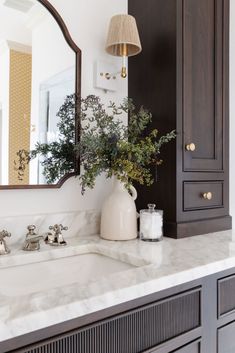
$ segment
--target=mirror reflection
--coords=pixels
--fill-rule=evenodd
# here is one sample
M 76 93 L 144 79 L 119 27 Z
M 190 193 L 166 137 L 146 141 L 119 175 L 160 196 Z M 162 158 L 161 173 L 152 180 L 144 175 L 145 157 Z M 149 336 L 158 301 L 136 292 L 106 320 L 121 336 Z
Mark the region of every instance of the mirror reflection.
M 76 77 L 76 58 L 75 53 L 67 43 L 57 22 L 47 9 L 37 0 L 2 0 L 0 4 L 0 137 L 0 185 L 12 186 L 27 185 L 56 184 L 64 174 L 74 171 L 74 165 L 72 160 L 53 180 L 45 169 L 45 160 L 51 157 L 51 152 L 47 150 L 48 156 L 36 154 L 28 164 L 27 159 L 31 151 L 35 150 L 35 146 L 45 146 L 64 141 L 63 130 L 61 126 L 61 106 L 63 111 L 63 106 L 67 96 L 74 94 Z M 72 125 L 74 130 L 75 111 L 70 111 L 69 118 L 73 120 Z M 74 138 L 74 131 L 71 131 L 70 140 Z

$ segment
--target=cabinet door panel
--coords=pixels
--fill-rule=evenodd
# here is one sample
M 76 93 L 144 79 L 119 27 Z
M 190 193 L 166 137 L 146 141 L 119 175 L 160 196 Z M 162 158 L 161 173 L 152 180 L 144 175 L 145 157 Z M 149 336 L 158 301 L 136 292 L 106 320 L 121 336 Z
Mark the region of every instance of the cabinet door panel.
M 235 334 L 235 324 L 234 322 L 218 330 L 218 353 L 234 353 L 235 351 L 235 342 L 234 338 Z
M 184 171 L 223 171 L 223 0 L 183 0 L 183 127 L 184 131 L 183 138 L 183 146 L 193 143 L 197 148 L 193 151 L 188 151 L 184 147 Z
M 235 275 L 232 275 L 218 280 L 217 286 L 218 298 L 218 315 L 219 317 L 230 314 L 235 312 L 235 295 L 234 297 L 235 289 Z

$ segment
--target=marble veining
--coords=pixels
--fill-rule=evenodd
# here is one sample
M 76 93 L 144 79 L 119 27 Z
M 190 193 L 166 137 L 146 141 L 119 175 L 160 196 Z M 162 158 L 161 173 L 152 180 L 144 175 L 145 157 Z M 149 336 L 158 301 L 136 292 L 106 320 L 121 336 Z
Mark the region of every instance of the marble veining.
M 10 256 L 4 256 L 0 258 L 0 277 L 2 271 L 8 271 L 9 267 L 36 262 L 48 261 L 57 258 L 77 255 L 88 252 L 100 253 L 132 264 L 139 267 L 116 273 L 112 276 L 103 277 L 98 280 L 92 280 L 81 286 L 75 283 L 62 288 L 54 288 L 46 291 L 42 290 L 31 294 L 17 296 L 16 292 L 9 296 L 4 295 L 4 283 L 1 281 L 0 294 L 0 342 L 42 328 L 81 316 L 146 295 L 197 279 L 207 275 L 235 267 L 235 233 L 230 231 L 177 240 L 166 238 L 160 243 L 146 243 L 139 240 L 124 242 L 113 242 L 102 240 L 97 236 L 71 237 L 66 248 L 56 249 L 43 245 L 41 251 L 33 254 L 23 252 L 16 247 Z
M 22 246 L 23 242 L 28 231 L 27 226 L 32 224 L 36 225 L 36 230 L 39 234 L 43 234 L 48 232 L 49 226 L 56 224 L 63 224 L 64 226 L 68 226 L 69 230 L 65 232 L 65 238 L 72 238 L 78 236 L 90 235 L 94 235 L 99 233 L 100 221 L 100 213 L 96 210 L 86 210 L 80 211 L 58 213 L 44 214 L 16 216 L 12 217 L 0 217 L 0 230 L 6 229 L 12 234 L 11 238 L 7 239 L 10 248 L 14 249 Z

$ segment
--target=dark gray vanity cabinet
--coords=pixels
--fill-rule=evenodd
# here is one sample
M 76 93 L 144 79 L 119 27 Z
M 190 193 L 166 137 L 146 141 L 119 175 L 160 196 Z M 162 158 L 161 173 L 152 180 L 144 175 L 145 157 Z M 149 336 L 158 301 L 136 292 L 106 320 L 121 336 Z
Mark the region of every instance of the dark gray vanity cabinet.
M 109 318 L 100 320 L 84 327 L 78 328 L 56 337 L 40 343 L 34 344 L 17 352 L 24 353 L 47 353 L 51 352 L 62 353 L 132 353 L 143 352 L 154 347 L 163 345 L 170 340 L 175 348 L 192 338 L 196 338 L 200 335 L 201 319 L 201 286 L 178 293 L 175 293 L 167 297 L 157 299 L 156 295 L 150 297 L 135 301 L 132 304 L 142 303 L 142 305 L 115 315 Z M 122 306 L 120 306 L 118 312 L 123 311 Z M 117 310 L 114 308 L 113 314 Z
M 137 203 L 138 209 L 145 208 L 148 203 L 156 203 L 157 207 L 164 210 L 165 225 L 164 225 L 165 235 L 177 238 L 223 230 L 231 228 L 231 218 L 229 214 L 229 157 L 229 4 L 229 0 L 144 0 L 129 0 L 129 13 L 136 18 L 143 47 L 142 53 L 130 59 L 129 64 L 129 95 L 134 101 L 137 106 L 143 105 L 153 113 L 152 128 L 157 128 L 161 134 L 175 129 L 177 133 L 176 141 L 169 144 L 163 148 L 162 153 L 163 165 L 157 168 L 155 185 L 149 187 L 137 187 L 139 192 Z
M 7 341 L 0 343 L 0 353 L 235 353 L 235 268 L 207 277 L 153 294 L 88 315 Z

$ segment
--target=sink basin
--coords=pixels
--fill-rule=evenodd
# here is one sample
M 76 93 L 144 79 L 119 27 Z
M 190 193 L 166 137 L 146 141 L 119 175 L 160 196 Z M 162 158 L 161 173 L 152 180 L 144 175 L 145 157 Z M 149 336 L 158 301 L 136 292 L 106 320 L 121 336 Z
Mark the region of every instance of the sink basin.
M 83 285 L 89 282 L 89 281 L 98 280 L 114 273 L 125 271 L 137 267 L 128 263 L 111 258 L 111 257 L 95 253 L 86 253 L 53 260 L 17 266 L 4 269 L 0 269 L 1 291 L 4 295 L 13 297 L 23 295 L 44 291 L 54 288 L 62 287 L 76 283 Z

